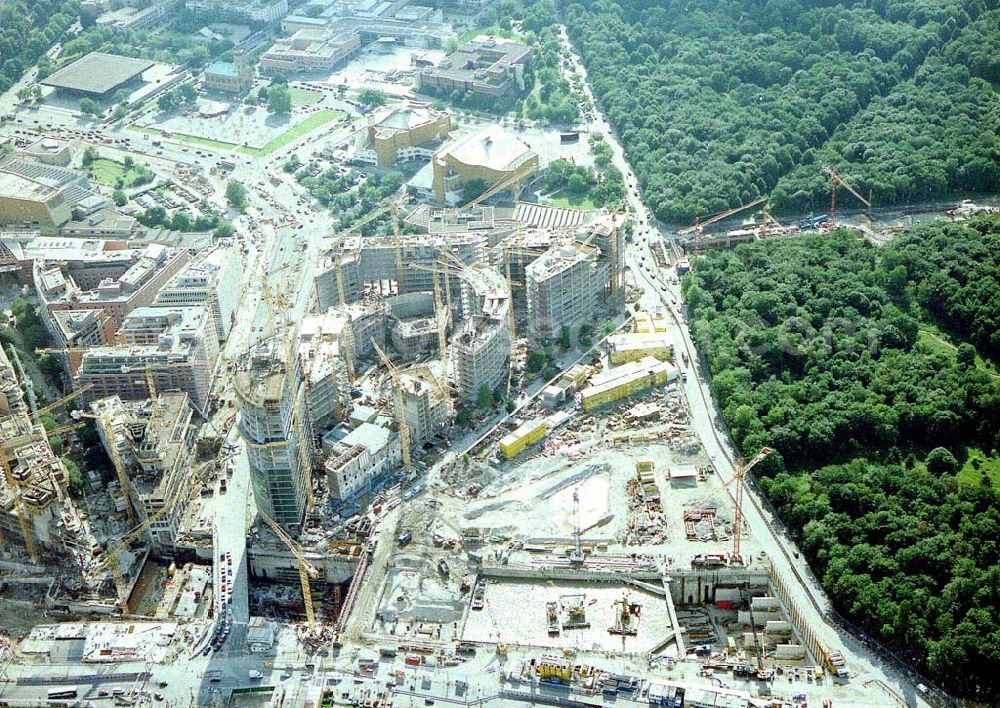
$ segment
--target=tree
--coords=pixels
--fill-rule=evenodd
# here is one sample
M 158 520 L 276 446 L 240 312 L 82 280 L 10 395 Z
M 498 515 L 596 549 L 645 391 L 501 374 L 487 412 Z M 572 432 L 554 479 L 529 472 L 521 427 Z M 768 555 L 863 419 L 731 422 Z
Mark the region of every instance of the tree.
M 66 471 L 69 484 L 71 490 L 74 494 L 78 494 L 82 492 L 84 487 L 84 478 L 77 464 L 71 459 L 64 456 L 61 460 Z
M 115 104 L 125 104 L 128 100 L 132 93 L 129 89 L 124 88 L 116 90 L 114 94 L 112 99 Z
M 465 182 L 462 186 L 462 197 L 466 202 L 477 198 L 493 186 L 489 181 L 478 178 L 474 178 Z
M 227 185 L 226 192 L 226 197 L 229 204 L 233 207 L 242 212 L 245 208 L 247 204 L 247 191 L 245 187 L 240 181 L 234 180 L 230 180 Z
M 113 201 L 115 205 L 119 207 L 123 207 L 128 202 L 128 198 L 125 192 L 121 189 L 115 189 L 113 193 Z
M 177 90 L 179 99 L 182 103 L 189 104 L 194 103 L 198 97 L 198 92 L 193 83 L 187 82 L 179 86 Z
M 112 114 L 112 121 L 120 121 L 126 117 L 128 113 L 126 108 L 121 105 L 117 105 Z
M 286 161 L 283 166 L 283 170 L 288 173 L 293 173 L 297 171 L 301 165 L 301 161 L 297 154 L 292 153 Z
M 386 95 L 381 89 L 368 88 L 360 90 L 358 97 L 358 103 L 369 108 L 373 108 L 385 105 L 387 101 Z
M 526 368 L 527 372 L 531 374 L 536 374 L 545 369 L 549 361 L 549 357 L 547 353 L 544 349 L 535 348 L 529 350 L 527 355 Z
M 84 167 L 88 167 L 93 164 L 93 162 L 99 158 L 99 153 L 95 148 L 88 146 L 84 151 L 82 157 L 82 164 Z
M 85 114 L 91 115 L 96 117 L 101 115 L 104 112 L 99 103 L 93 99 L 89 98 L 84 98 L 80 100 L 79 107 L 81 112 Z
M 175 109 L 178 104 L 177 96 L 173 90 L 164 92 L 158 99 L 157 104 L 159 109 L 164 112 L 169 112 Z
M 488 385 L 484 384 L 477 390 L 476 402 L 479 409 L 486 409 L 493 405 L 494 401 L 493 392 Z
M 292 106 L 291 96 L 287 87 L 283 85 L 277 85 L 271 87 L 268 93 L 268 110 L 273 114 L 281 115 L 290 113 Z
M 178 211 L 174 213 L 171 222 L 171 228 L 177 231 L 185 232 L 191 230 L 192 223 L 190 218 L 184 211 Z
M 472 421 L 472 412 L 467 408 L 463 408 L 457 412 L 455 418 L 455 424 L 459 427 L 468 427 Z
M 227 238 L 232 236 L 234 232 L 233 226 L 231 222 L 226 221 L 218 223 L 213 234 L 215 238 Z
M 954 455 L 947 449 L 942 447 L 935 447 L 928 455 L 925 462 L 929 471 L 937 475 L 948 474 L 952 474 L 958 470 L 959 466 L 958 462 Z
M 561 329 L 559 343 L 560 347 L 564 352 L 570 349 L 572 345 L 572 340 L 571 333 L 568 327 L 564 325 Z
M 513 413 L 516 408 L 516 401 L 512 398 L 508 398 L 505 404 L 505 411 L 508 413 Z

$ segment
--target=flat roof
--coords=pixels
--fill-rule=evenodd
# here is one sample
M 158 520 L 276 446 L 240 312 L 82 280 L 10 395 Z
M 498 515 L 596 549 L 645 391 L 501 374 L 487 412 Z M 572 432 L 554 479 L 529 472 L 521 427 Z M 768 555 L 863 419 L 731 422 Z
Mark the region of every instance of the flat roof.
M 92 52 L 52 74 L 39 83 L 48 86 L 96 94 L 103 94 L 134 78 L 156 64 L 154 61 L 127 57 L 100 52 Z

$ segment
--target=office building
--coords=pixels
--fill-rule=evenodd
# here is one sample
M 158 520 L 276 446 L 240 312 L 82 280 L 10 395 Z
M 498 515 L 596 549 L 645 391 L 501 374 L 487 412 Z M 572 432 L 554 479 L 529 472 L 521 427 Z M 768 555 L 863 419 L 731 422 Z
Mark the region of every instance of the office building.
M 298 358 L 288 351 L 274 338 L 254 346 L 240 361 L 233 380 L 239 414 L 239 428 L 247 446 L 251 482 L 258 509 L 293 535 L 297 535 L 303 523 L 311 475 L 311 435 L 306 429 L 304 406 L 304 390 Z
M 361 48 L 361 42 L 357 34 L 332 32 L 324 29 L 318 30 L 303 29 L 295 32 L 291 37 L 278 39 L 260 58 L 259 66 L 263 71 L 275 73 L 289 73 L 330 71 L 359 52 Z
M 204 305 L 212 314 L 218 339 L 221 343 L 227 338 L 232 327 L 237 305 L 242 295 L 244 285 L 243 258 L 239 248 L 233 243 L 220 244 L 200 253 L 169 280 L 156 296 L 155 305 Z
M 157 391 L 180 390 L 186 392 L 194 404 L 203 410 L 207 406 L 219 351 L 212 319 L 209 312 L 202 306 L 177 307 L 138 307 L 126 316 L 116 335 L 117 345 L 90 347 L 82 353 L 75 377 L 78 386 L 91 385 L 91 389 L 85 394 L 87 400 L 117 396 L 126 400 L 141 400 L 150 396 L 146 373 L 149 369 Z
M 565 327 L 573 338 L 577 336 L 580 326 L 591 321 L 597 314 L 610 273 L 607 263 L 598 258 L 598 249 L 575 244 L 556 245 L 525 267 L 529 330 L 528 335 L 535 340 L 553 340 L 560 337 Z

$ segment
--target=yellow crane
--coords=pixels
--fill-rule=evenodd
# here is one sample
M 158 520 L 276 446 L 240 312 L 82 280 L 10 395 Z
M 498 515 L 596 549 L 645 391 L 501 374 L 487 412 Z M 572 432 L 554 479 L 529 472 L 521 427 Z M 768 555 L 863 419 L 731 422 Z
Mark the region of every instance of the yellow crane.
M 106 550 L 106 560 L 96 567 L 98 573 L 106 567 L 111 569 L 117 595 L 117 603 L 123 613 L 127 613 L 128 588 L 122 575 L 118 560 L 118 556 L 134 542 L 147 533 L 150 526 L 170 511 L 181 497 L 182 486 L 179 485 L 172 496 L 165 500 L 164 505 L 138 525 L 119 539 L 115 547 L 109 544 Z M 191 475 L 199 481 L 203 471 L 214 463 L 210 460 L 202 465 Z
M 260 516 L 271 529 L 288 548 L 296 559 L 297 563 L 308 627 L 310 634 L 317 635 L 318 631 L 311 592 L 310 579 L 318 577 L 319 571 L 305 558 L 300 546 L 272 519 L 261 511 Z
M 34 537 L 25 510 L 25 505 L 20 492 L 20 487 L 12 472 L 8 457 L 8 445 L 16 446 L 16 441 L 6 441 L 0 451 L 0 465 L 2 465 L 4 477 L 8 488 L 13 498 L 18 520 L 25 546 L 33 563 L 39 563 L 39 558 L 34 541 Z M 23 436 L 22 442 L 29 442 L 30 436 Z
M 379 357 L 389 372 L 394 395 L 394 406 L 399 429 L 404 471 L 410 472 L 412 466 L 410 444 L 410 432 L 406 419 L 404 403 L 404 396 L 398 368 L 396 367 L 378 344 L 373 338 L 372 343 Z
M 121 458 L 112 419 L 106 411 L 96 414 L 78 412 L 73 415 L 79 418 L 86 418 L 100 421 L 107 437 L 107 443 L 108 451 L 119 481 L 121 492 L 125 497 L 125 505 L 129 522 L 133 524 L 137 521 L 130 502 L 129 490 L 131 485 L 124 463 Z
M 404 272 L 402 254 L 402 242 L 400 222 L 397 205 L 393 204 L 391 208 L 392 225 L 395 250 L 395 263 L 397 279 L 397 294 L 403 294 L 403 288 Z
M 517 188 L 523 177 L 518 174 L 514 174 L 498 182 L 493 186 L 478 196 L 466 203 L 463 208 L 471 208 L 505 190 L 510 189 L 516 193 Z
M 82 395 L 92 388 L 92 384 L 86 384 L 57 400 L 39 409 L 31 416 L 33 420 L 37 421 L 42 415 L 55 409 Z M 65 352 L 70 350 L 45 350 L 48 351 L 60 351 Z

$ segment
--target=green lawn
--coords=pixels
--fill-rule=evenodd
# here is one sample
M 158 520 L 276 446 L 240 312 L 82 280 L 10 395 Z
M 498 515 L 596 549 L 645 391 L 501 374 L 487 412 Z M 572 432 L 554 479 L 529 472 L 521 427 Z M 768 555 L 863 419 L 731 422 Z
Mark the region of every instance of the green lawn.
M 323 126 L 340 118 L 344 112 L 333 110 L 323 110 L 314 113 L 297 124 L 277 136 L 261 148 L 239 147 L 238 152 L 254 156 L 266 156 L 290 144 Z
M 982 472 L 988 476 L 994 488 L 1000 489 L 1000 458 L 990 456 L 976 448 L 968 448 L 968 459 L 956 475 L 960 484 L 979 484 Z
M 323 126 L 341 117 L 344 112 L 333 110 L 322 110 L 311 114 L 306 118 L 277 136 L 261 148 L 257 148 L 177 133 L 174 133 L 170 140 L 196 145 L 200 145 L 218 150 L 233 151 L 256 157 L 266 156 Z M 159 129 L 144 127 L 130 126 L 131 130 L 159 135 L 164 134 Z
M 957 351 L 957 347 L 947 340 L 946 336 L 929 323 L 921 323 L 918 334 L 918 343 L 924 344 L 931 352 L 952 355 Z M 1000 377 L 1000 372 L 992 361 L 985 359 L 977 353 L 975 361 L 977 368 L 995 377 Z
M 134 170 L 130 170 L 126 171 L 124 164 L 107 158 L 98 158 L 89 166 L 89 175 L 96 181 L 111 187 L 115 187 L 119 179 L 124 178 L 126 186 L 138 173 Z
M 291 100 L 293 106 L 297 107 L 314 105 L 322 99 L 322 93 L 316 90 L 306 89 L 295 87 L 289 87 L 289 92 Z
M 174 133 L 170 140 L 195 145 L 199 145 L 219 150 L 223 150 L 230 151 L 235 149 L 239 146 L 234 143 L 229 143 L 200 137 Z M 141 127 L 132 125 L 128 128 L 137 132 L 146 133 L 152 135 L 162 136 L 163 132 L 157 129 L 149 127 Z
M 585 197 L 580 197 L 568 195 L 564 191 L 560 191 L 542 200 L 543 203 L 553 206 L 576 209 L 584 211 L 591 211 L 597 208 L 589 196 Z

